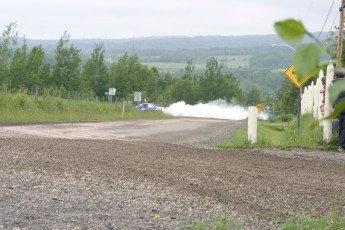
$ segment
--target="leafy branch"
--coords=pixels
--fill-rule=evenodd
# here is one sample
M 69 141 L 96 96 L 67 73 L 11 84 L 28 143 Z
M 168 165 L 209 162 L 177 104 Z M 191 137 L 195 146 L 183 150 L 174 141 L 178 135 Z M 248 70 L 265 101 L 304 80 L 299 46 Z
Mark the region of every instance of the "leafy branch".
M 316 42 L 315 43 L 303 44 L 299 46 L 295 53 L 293 57 L 293 63 L 295 67 L 295 72 L 299 81 L 303 81 L 304 79 L 316 74 L 321 70 L 325 68 L 328 63 L 321 63 L 321 57 L 327 53 L 330 54 L 329 50 L 324 46 L 309 32 L 306 29 L 301 21 L 293 19 L 286 19 L 286 20 L 275 22 L 274 27 L 278 35 L 284 40 L 289 43 L 295 43 L 293 44 L 301 43 L 301 42 L 305 35 L 309 37 Z M 345 88 L 345 81 L 336 81 L 334 86 L 329 88 L 329 93 L 330 99 L 333 103 L 338 96 Z M 330 115 L 324 118 L 325 120 L 332 119 L 336 118 L 339 114 L 345 107 L 345 100 L 332 111 Z M 337 71 L 345 73 L 345 69 L 342 68 L 338 68 Z M 331 63 L 335 63 L 335 61 L 331 59 Z

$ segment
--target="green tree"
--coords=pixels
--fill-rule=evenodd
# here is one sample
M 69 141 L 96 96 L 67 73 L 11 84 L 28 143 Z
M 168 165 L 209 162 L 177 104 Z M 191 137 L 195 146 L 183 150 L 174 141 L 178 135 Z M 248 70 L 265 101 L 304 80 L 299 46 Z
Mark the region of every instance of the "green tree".
M 204 76 L 200 79 L 200 86 L 202 91 L 202 95 L 201 99 L 206 102 L 215 100 L 220 99 L 224 99 L 229 102 L 236 98 L 238 102 L 243 101 L 242 95 L 242 91 L 239 85 L 239 82 L 231 73 L 225 74 L 222 73 L 222 65 L 219 65 L 216 58 L 213 57 L 207 61 L 206 68 Z
M 44 63 L 45 53 L 41 45 L 37 46 L 34 46 L 30 51 L 27 57 L 26 65 L 27 77 L 26 84 L 28 88 L 35 89 L 36 85 L 40 88 L 46 87 L 45 82 L 47 82 L 49 78 L 50 69 L 49 65 L 45 64 Z
M 280 87 L 276 93 L 278 103 L 276 104 L 277 110 L 281 111 L 282 114 L 297 114 L 297 106 L 299 89 L 288 79 L 286 78 L 283 82 L 282 86 Z
M 158 87 L 158 82 L 160 78 L 160 76 L 157 69 L 155 68 L 148 68 L 148 66 L 144 65 L 142 65 L 143 73 L 144 78 L 142 78 L 142 83 L 144 86 L 145 87 L 144 92 L 144 97 L 147 93 L 147 96 L 145 97 L 151 101 L 159 102 L 158 101 L 161 97 L 159 93 L 160 93 L 160 91 Z
M 142 92 L 142 98 L 145 98 L 149 100 L 154 100 L 155 98 L 153 96 L 157 90 L 158 82 L 158 72 L 154 68 L 149 70 L 148 66 L 143 65 L 138 62 L 138 56 L 136 55 L 129 56 L 127 52 L 119 58 L 117 62 L 112 64 L 110 72 L 110 86 L 117 88 L 117 94 L 116 92 L 118 98 L 125 98 L 127 99 L 131 97 L 136 90 Z
M 107 90 L 108 82 L 108 68 L 105 62 L 104 58 L 104 54 L 105 52 L 103 44 L 98 43 L 94 46 L 93 51 L 89 60 L 87 60 L 83 67 L 83 76 L 85 80 L 86 86 L 86 88 L 88 88 L 92 90 L 95 94 L 102 97 Z
M 79 69 L 81 61 L 80 54 L 80 50 L 72 45 L 69 46 L 69 42 L 70 36 L 66 31 L 60 39 L 57 45 L 55 52 L 55 56 L 56 62 L 53 68 L 52 79 L 52 83 L 58 87 L 64 86 L 68 91 L 75 91 L 79 90 L 81 82 L 80 81 L 80 69 Z
M 110 73 L 110 78 L 109 87 L 115 87 L 116 89 L 116 94 L 118 98 L 125 98 L 127 95 L 127 93 L 133 93 L 131 92 L 130 92 L 131 82 L 130 75 L 131 75 L 135 65 L 138 65 L 138 57 L 136 56 L 129 56 L 127 52 L 123 55 L 124 56 L 119 57 L 118 61 L 113 63 L 111 66 Z
M 252 88 L 251 88 L 245 96 L 245 105 L 250 106 L 255 106 L 259 103 L 262 103 L 262 99 L 260 90 L 258 88 L 254 87 Z
M 217 58 L 213 57 L 212 57 L 207 61 L 206 66 L 205 75 L 206 79 L 216 79 L 221 77 L 222 75 L 221 71 L 223 66 L 221 65 L 223 64 L 219 64 Z
M 221 79 L 222 73 L 221 75 L 221 70 L 222 66 L 218 64 L 217 58 L 213 57 L 212 58 L 208 60 L 206 64 L 206 68 L 204 76 L 202 78 L 200 83 L 203 93 L 202 97 L 203 101 L 210 101 L 218 99 L 223 98 L 220 94 L 221 94 L 218 87 L 219 85 L 219 80 Z
M 331 32 L 329 37 L 325 40 L 325 45 L 326 45 L 328 49 L 331 54 L 331 56 L 334 60 L 336 59 L 336 55 L 338 43 L 338 35 L 336 33 L 332 32 Z M 341 61 L 343 67 L 343 63 L 345 63 L 345 37 L 343 37 L 342 52 L 342 56 Z
M 25 40 L 21 48 L 17 48 L 14 53 L 10 66 L 10 70 L 9 75 L 11 83 L 11 88 L 16 89 L 22 88 L 22 87 L 26 88 L 27 74 L 26 68 L 27 52 L 27 44 Z
M 188 104 L 195 104 L 199 101 L 200 93 L 199 84 L 195 83 L 192 82 L 192 80 L 184 78 L 179 78 L 181 79 L 177 79 L 168 89 L 169 95 L 168 99 L 169 98 L 170 102 L 174 102 L 183 101 L 187 103 Z
M 195 66 L 192 61 L 193 60 L 188 60 L 187 62 L 187 66 L 185 68 L 185 73 L 183 77 L 193 81 L 194 79 L 193 72 L 195 68 Z
M 11 82 L 11 88 L 14 89 L 25 88 L 34 91 L 36 85 L 42 88 L 44 87 L 44 78 L 49 77 L 49 66 L 44 68 L 44 55 L 45 57 L 44 51 L 41 46 L 35 46 L 28 52 L 27 44 L 25 39 L 24 39 L 22 47 L 15 50 L 10 67 L 9 75 Z
M 9 72 L 11 61 L 17 45 L 18 36 L 18 32 L 15 31 L 16 23 L 10 23 L 2 33 L 2 35 L 0 39 L 0 84 L 7 84 L 11 85 Z
M 220 80 L 219 87 L 220 92 L 222 92 L 223 96 L 222 98 L 226 99 L 229 102 L 233 102 L 241 104 L 244 100 L 242 89 L 241 89 L 239 80 L 232 74 L 230 73 L 226 74 L 224 74 L 222 79 Z
M 157 84 L 157 89 L 155 99 L 156 97 L 156 102 L 162 105 L 166 105 L 174 101 L 171 97 L 169 89 L 170 86 L 176 82 L 177 78 L 174 77 L 171 73 L 167 72 L 162 77 L 158 77 Z

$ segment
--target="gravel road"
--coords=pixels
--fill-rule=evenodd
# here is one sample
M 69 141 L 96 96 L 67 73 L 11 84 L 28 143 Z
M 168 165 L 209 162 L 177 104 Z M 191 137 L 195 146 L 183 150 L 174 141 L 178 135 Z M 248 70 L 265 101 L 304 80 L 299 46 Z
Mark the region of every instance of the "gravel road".
M 336 152 L 306 151 L 298 149 L 291 151 L 283 151 L 278 149 L 258 150 L 226 150 L 211 148 L 212 143 L 231 137 L 231 132 L 246 123 L 223 121 L 209 121 L 195 122 L 191 120 L 177 120 L 170 121 L 154 121 L 140 122 L 141 128 L 135 122 L 121 123 L 128 127 L 134 127 L 131 134 L 128 128 L 125 134 L 120 123 L 110 123 L 118 129 L 102 128 L 104 135 L 95 131 L 105 123 L 82 124 L 63 124 L 12 126 L 0 126 L 0 229 L 174 229 L 182 226 L 189 220 L 199 218 L 210 219 L 214 214 L 223 212 L 224 208 L 242 223 L 245 229 L 277 229 L 278 224 L 289 216 L 304 213 L 319 216 L 331 217 L 333 203 L 336 199 L 338 214 L 345 215 L 345 156 Z M 174 123 L 171 127 L 180 127 L 166 132 L 160 131 L 157 127 Z M 157 214 L 161 215 L 159 219 L 153 218 Z

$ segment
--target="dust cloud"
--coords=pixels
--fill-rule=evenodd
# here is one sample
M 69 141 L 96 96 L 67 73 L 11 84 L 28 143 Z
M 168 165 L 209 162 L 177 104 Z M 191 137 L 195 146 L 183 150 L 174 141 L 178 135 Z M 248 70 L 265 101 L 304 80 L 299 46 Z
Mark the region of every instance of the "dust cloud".
M 183 101 L 178 102 L 173 104 L 168 107 L 163 109 L 163 112 L 175 116 L 189 117 L 206 118 L 226 119 L 231 120 L 245 120 L 248 116 L 248 110 L 246 107 L 242 107 L 237 105 L 232 105 L 227 103 L 223 100 L 218 100 L 204 104 L 200 103 L 195 105 L 191 105 L 187 104 Z

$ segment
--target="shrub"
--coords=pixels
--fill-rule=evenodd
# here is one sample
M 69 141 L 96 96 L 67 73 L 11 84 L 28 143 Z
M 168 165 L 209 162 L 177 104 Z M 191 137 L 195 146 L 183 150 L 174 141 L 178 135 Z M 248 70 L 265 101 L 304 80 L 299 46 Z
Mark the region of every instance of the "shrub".
M 25 90 L 25 91 L 21 93 L 19 90 L 15 97 L 15 106 L 21 109 L 24 109 L 26 104 L 27 90 Z
M 292 120 L 295 116 L 291 114 L 282 114 L 284 115 L 279 115 L 275 118 L 278 120 L 284 122 L 288 122 L 292 121 Z

